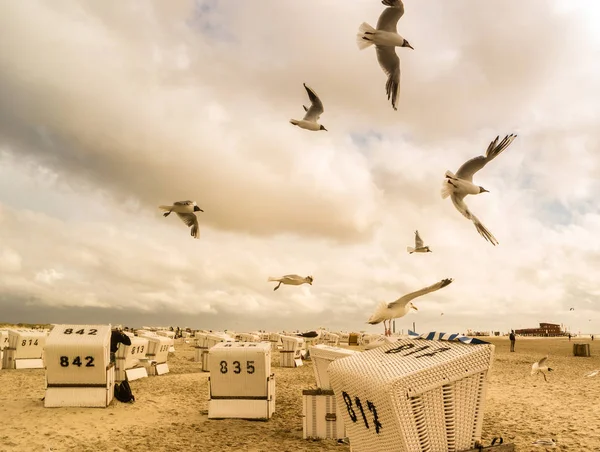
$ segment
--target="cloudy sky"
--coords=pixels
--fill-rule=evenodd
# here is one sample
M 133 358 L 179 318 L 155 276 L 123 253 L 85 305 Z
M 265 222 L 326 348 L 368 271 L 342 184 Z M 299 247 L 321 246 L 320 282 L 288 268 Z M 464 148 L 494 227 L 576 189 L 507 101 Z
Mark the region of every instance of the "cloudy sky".
M 376 305 L 451 276 L 455 283 L 416 302 L 419 310 L 395 322 L 398 330 L 416 325 L 418 331 L 502 330 L 532 326 L 541 321 L 563 323 L 575 331 L 600 331 L 600 205 L 594 196 L 600 191 L 600 59 L 599 6 L 596 0 L 569 2 L 542 0 L 408 0 L 398 30 L 416 49 L 400 49 L 402 80 L 398 112 L 393 110 L 385 95 L 385 76 L 377 64 L 374 48 L 358 51 L 355 35 L 363 20 L 374 26 L 383 7 L 378 0 L 241 1 L 237 0 L 126 0 L 118 2 L 29 0 L 0 3 L 0 322 L 58 322 L 149 324 L 244 330 L 323 327 L 380 332 L 384 327 L 364 324 Z M 517 133 L 516 141 L 474 179 L 491 192 L 466 198 L 467 204 L 501 243 L 495 248 L 439 194 L 444 172 L 485 151 L 492 138 Z M 301 118 L 308 99 L 302 82 L 314 87 L 326 106 L 320 121 L 330 132 L 310 132 L 290 125 L 289 118 Z M 195 241 L 175 214 L 164 219 L 156 206 L 186 199 L 198 201 L 201 238 Z M 275 293 L 266 278 L 291 273 L 314 276 L 314 286 L 283 286 Z M 408 255 L 417 228 L 434 253 Z

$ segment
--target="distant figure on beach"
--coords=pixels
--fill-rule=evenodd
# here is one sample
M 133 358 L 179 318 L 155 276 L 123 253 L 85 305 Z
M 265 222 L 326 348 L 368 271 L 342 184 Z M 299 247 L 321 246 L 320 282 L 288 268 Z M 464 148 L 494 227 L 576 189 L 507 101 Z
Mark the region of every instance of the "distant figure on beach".
M 116 353 L 118 349 L 120 343 L 127 345 L 131 345 L 131 341 L 130 337 L 121 331 L 117 329 L 113 329 L 111 333 L 110 357 L 110 362 L 116 362 Z
M 514 330 L 511 330 L 511 332 L 509 336 L 510 342 L 510 352 L 514 352 L 516 336 L 515 335 Z
M 571 333 L 569 333 L 568 336 L 569 341 L 570 341 L 572 336 L 571 337 Z
M 594 338 L 594 335 L 591 335 L 591 339 L 593 342 Z

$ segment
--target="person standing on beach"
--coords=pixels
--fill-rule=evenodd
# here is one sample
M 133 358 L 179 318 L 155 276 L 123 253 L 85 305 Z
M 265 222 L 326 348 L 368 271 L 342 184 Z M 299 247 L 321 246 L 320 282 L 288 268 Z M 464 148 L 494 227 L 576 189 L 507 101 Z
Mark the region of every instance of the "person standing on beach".
M 510 342 L 510 352 L 514 352 L 515 344 L 516 337 L 514 333 L 514 330 L 511 330 L 511 332 L 509 336 Z
M 569 341 L 570 341 L 572 336 L 571 337 L 571 333 L 569 333 L 568 336 Z

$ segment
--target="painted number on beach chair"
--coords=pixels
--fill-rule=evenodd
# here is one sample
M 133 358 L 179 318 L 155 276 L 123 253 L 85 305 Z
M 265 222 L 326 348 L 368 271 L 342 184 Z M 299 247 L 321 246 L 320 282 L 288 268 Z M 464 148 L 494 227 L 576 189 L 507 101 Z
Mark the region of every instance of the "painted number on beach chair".
M 255 371 L 254 361 L 246 361 L 246 374 L 253 374 Z M 238 361 L 233 361 L 232 363 L 233 369 L 233 373 L 237 374 L 241 374 L 241 363 Z M 229 370 L 227 361 L 224 360 L 220 362 L 220 372 L 225 375 Z
M 60 359 L 60 363 L 61 367 L 69 367 L 69 357 L 65 356 L 61 356 Z M 71 364 L 76 366 L 80 368 L 83 364 L 80 356 L 76 356 L 71 363 Z M 85 365 L 85 367 L 94 367 L 96 366 L 92 363 L 94 362 L 94 357 L 90 356 L 86 356 L 84 359 L 88 362 Z
M 349 416 L 353 423 L 357 423 L 358 417 L 352 405 L 352 400 L 350 396 L 347 392 L 343 391 L 342 395 L 348 411 Z M 371 402 L 367 400 L 367 407 L 373 416 L 373 424 L 375 428 L 376 433 L 379 434 L 382 425 L 378 419 L 377 411 L 375 405 Z M 366 428 L 370 429 L 369 423 L 361 401 L 359 397 L 355 397 L 354 402 L 356 406 L 360 411 L 362 418 Z
M 168 351 L 169 347 L 169 345 L 161 345 L 159 351 L 160 352 Z
M 73 328 L 68 328 L 63 331 L 63 334 L 73 334 Z M 98 330 L 91 328 L 87 334 L 88 335 L 96 335 L 96 334 Z M 76 331 L 75 330 L 75 334 L 84 335 L 85 333 L 85 329 L 80 329 Z
M 386 351 L 385 354 L 396 354 L 405 351 L 413 349 L 415 345 L 411 343 L 407 344 L 404 344 Z M 420 358 L 428 356 L 432 357 L 433 355 L 452 349 L 449 347 L 441 347 L 443 348 L 432 349 L 429 353 L 425 353 L 414 357 L 416 358 Z M 424 345 L 401 356 L 409 356 L 431 348 L 431 345 Z
M 36 346 L 38 345 L 38 341 L 36 338 L 35 342 L 33 339 L 26 340 L 28 339 L 24 339 L 21 343 L 21 346 Z M 6 342 L 8 342 L 7 339 Z
M 134 346 L 133 345 L 131 354 L 142 353 L 144 352 L 144 345 L 140 345 L 142 346 Z

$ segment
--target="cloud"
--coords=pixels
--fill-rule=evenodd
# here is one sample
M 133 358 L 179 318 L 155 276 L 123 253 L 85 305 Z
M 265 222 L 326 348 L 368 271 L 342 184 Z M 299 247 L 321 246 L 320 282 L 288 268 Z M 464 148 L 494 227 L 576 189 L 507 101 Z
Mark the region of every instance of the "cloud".
M 11 2 L 0 5 L 0 34 L 5 45 L 0 54 L 0 292 L 31 307 L 91 313 L 94 309 L 149 318 L 162 311 L 224 326 L 228 319 L 246 329 L 257 323 L 274 328 L 312 327 L 323 323 L 361 330 L 376 302 L 393 299 L 449 276 L 456 280 L 449 288 L 417 301 L 419 313 L 398 321 L 404 328 L 415 320 L 421 328 L 502 329 L 540 320 L 561 322 L 570 306 L 594 319 L 600 241 L 597 236 L 600 213 L 595 197 L 600 183 L 598 118 L 598 35 L 586 17 L 597 10 L 592 1 L 565 9 L 560 2 L 532 1 L 524 5 L 499 1 L 412 2 L 398 28 L 417 50 L 398 49 L 402 66 L 400 111 L 393 111 L 384 93 L 385 77 L 372 50 L 358 51 L 354 37 L 361 21 L 375 24 L 383 5 L 372 1 L 243 2 L 229 1 L 129 1 L 118 5 L 70 0 L 55 4 L 44 2 Z M 468 206 L 501 242 L 495 249 L 439 193 L 444 170 L 455 171 L 466 160 L 482 153 L 495 135 L 519 133 L 512 146 L 474 178 L 491 193 L 467 198 Z M 157 205 L 192 198 L 206 211 L 199 214 L 201 240 L 195 241 L 177 217 L 162 218 Z M 326 108 L 320 120 L 330 132 L 307 132 L 291 126 L 287 120 L 300 117 L 307 100 L 303 81 L 317 90 Z M 315 285 L 273 291 L 266 278 L 289 273 L 313 274 Z M 405 254 L 416 228 L 435 252 L 425 257 Z

